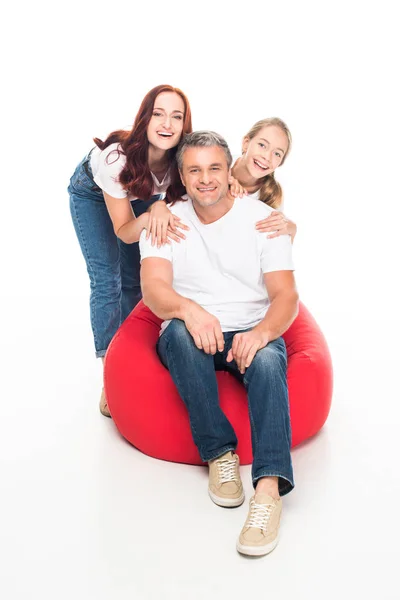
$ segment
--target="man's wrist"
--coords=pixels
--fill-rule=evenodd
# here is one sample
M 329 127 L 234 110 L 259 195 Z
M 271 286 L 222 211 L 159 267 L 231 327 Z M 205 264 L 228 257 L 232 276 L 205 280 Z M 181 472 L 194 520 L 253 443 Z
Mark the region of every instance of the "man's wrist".
M 254 331 L 255 330 L 261 334 L 262 336 L 267 338 L 268 342 L 272 340 L 273 338 L 272 333 L 267 323 L 260 322 L 259 324 L 254 327 Z
M 183 321 L 185 321 L 191 309 L 191 308 L 195 303 L 191 300 L 187 298 L 183 297 L 182 297 L 178 310 L 178 318 Z

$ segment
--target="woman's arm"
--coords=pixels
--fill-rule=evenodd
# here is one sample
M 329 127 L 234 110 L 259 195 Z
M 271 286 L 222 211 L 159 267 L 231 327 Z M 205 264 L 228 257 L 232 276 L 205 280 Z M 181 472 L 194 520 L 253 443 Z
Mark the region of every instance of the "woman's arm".
M 146 239 L 151 238 L 153 247 L 156 241 L 158 247 L 163 244 L 168 243 L 168 239 L 180 242 L 180 239 L 185 239 L 185 235 L 177 230 L 178 227 L 182 229 L 189 230 L 187 226 L 182 223 L 180 218 L 172 213 L 166 205 L 165 200 L 158 200 L 152 204 L 147 213 L 147 217 L 146 230 L 147 228 Z
M 163 244 L 168 243 L 172 240 L 179 241 L 185 237 L 177 228 L 189 230 L 187 226 L 181 223 L 179 218 L 172 214 L 166 206 L 164 201 L 158 201 L 153 204 L 149 211 L 136 218 L 132 209 L 131 204 L 128 198 L 115 198 L 103 191 L 106 205 L 113 224 L 114 231 L 118 238 L 128 244 L 138 242 L 143 229 L 147 229 L 147 238 L 151 235 L 152 241 L 152 245 L 157 244 L 158 248 Z
M 146 213 L 136 218 L 133 212 L 129 198 L 115 198 L 103 191 L 106 206 L 113 224 L 114 231 L 117 237 L 127 244 L 138 242 L 142 231 L 147 226 L 148 216 Z

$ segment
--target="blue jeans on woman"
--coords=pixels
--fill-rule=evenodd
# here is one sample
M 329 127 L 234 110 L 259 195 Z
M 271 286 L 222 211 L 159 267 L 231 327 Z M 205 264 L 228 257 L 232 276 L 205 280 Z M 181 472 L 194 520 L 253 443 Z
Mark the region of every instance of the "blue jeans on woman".
M 140 255 L 138 243 L 126 244 L 115 236 L 112 222 L 105 203 L 102 191 L 94 181 L 90 165 L 90 152 L 79 164 L 70 180 L 68 190 L 70 197 L 70 209 L 74 226 L 86 264 L 90 282 L 90 315 L 96 353 L 96 357 L 103 357 L 114 334 L 142 297 L 140 283 Z M 131 204 L 136 217 L 145 212 L 153 202 L 161 198 L 159 194 L 146 201 L 132 200 Z
M 174 318 L 161 335 L 157 345 L 157 351 L 161 361 L 169 371 L 182 399 L 188 410 L 193 438 L 203 461 L 207 462 L 237 448 L 237 440 L 234 430 L 219 405 L 216 370 L 225 370 L 230 372 L 244 384 L 247 392 L 251 428 L 253 456 L 252 477 L 254 488 L 259 479 L 266 476 L 277 476 L 280 494 L 285 495 L 294 488 L 292 464 L 290 452 L 291 442 L 291 434 L 286 373 L 287 369 L 286 347 L 282 337 L 272 341 L 264 348 L 258 351 L 251 364 L 242 376 L 235 361 L 227 362 L 227 355 L 232 346 L 233 338 L 237 331 L 224 333 L 224 351 L 211 355 L 197 348 L 183 321 Z

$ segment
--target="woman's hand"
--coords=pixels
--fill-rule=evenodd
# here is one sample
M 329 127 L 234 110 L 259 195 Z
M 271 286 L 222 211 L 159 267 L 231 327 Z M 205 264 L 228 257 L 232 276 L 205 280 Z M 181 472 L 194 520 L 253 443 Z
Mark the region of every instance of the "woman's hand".
M 148 214 L 147 226 L 145 227 L 147 231 L 146 238 L 147 240 L 151 235 L 151 243 L 153 247 L 157 242 L 157 247 L 160 248 L 162 244 L 170 243 L 170 239 L 180 242 L 180 239 L 185 239 L 185 235 L 177 228 L 188 230 L 190 228 L 182 223 L 180 218 L 173 214 L 168 208 L 163 200 L 160 200 L 153 203 Z
M 274 232 L 266 237 L 270 239 L 283 235 L 289 235 L 293 243 L 293 241 L 297 231 L 297 227 L 295 223 L 286 218 L 284 214 L 278 211 L 273 211 L 269 216 L 269 217 L 256 223 L 256 229 L 262 233 L 267 232 Z
M 233 176 L 230 176 L 228 180 L 230 188 L 230 192 L 233 197 L 243 197 L 243 195 L 247 195 L 247 192 Z

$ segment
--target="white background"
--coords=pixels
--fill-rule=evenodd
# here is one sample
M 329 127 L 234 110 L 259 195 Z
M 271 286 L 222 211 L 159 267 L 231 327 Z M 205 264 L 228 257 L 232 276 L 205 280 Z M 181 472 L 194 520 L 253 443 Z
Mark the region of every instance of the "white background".
M 6 8 L 1 27 L 2 80 L 1 151 L 2 231 L 1 235 L 2 369 L 0 436 L 0 595 L 4 599 L 55 598 L 225 598 L 273 594 L 282 598 L 400 598 L 397 580 L 399 526 L 399 355 L 398 266 L 399 192 L 397 175 L 399 158 L 398 31 L 394 2 L 186 2 L 20 2 Z M 269 557 L 250 561 L 236 555 L 235 540 L 246 517 L 246 507 L 227 512 L 209 503 L 204 469 L 158 462 L 137 452 L 120 438 L 112 422 L 100 416 L 97 406 L 101 387 L 101 365 L 95 361 L 89 319 L 87 274 L 71 222 L 66 189 L 74 167 L 92 145 L 92 136 L 105 136 L 113 129 L 131 126 L 143 95 L 162 82 L 182 88 L 191 101 L 194 129 L 214 129 L 226 137 L 234 153 L 240 150 L 241 137 L 257 119 L 278 115 L 288 123 L 294 139 L 293 152 L 277 175 L 284 188 L 286 214 L 299 224 L 295 245 L 296 275 L 301 298 L 314 315 L 328 340 L 334 365 L 335 385 L 331 415 L 321 434 L 293 452 L 297 488 L 285 501 L 280 545 Z M 242 471 L 248 498 L 251 492 L 249 466 Z

